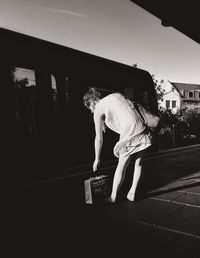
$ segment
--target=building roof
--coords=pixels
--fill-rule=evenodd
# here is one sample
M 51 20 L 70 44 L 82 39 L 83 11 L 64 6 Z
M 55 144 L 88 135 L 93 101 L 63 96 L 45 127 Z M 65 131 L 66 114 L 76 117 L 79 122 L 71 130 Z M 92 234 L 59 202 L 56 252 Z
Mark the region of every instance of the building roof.
M 180 91 L 183 90 L 191 91 L 194 90 L 200 90 L 200 85 L 198 84 L 181 83 L 174 82 L 170 82 L 176 89 Z
M 191 91 L 200 91 L 200 85 L 198 84 L 194 84 L 182 83 L 170 82 L 180 95 L 182 99 L 182 101 L 193 102 L 200 102 L 200 100 L 195 97 L 194 96 L 189 98 L 184 96 L 183 92 L 182 91 L 182 90 Z

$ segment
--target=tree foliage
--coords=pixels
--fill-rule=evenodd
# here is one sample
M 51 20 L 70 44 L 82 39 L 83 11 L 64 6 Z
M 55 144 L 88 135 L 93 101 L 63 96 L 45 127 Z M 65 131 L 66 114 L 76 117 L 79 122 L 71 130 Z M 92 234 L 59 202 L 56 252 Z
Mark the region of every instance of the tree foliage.
M 163 96 L 165 92 L 165 91 L 162 86 L 164 82 L 164 80 L 162 79 L 160 80 L 156 79 L 154 74 L 152 74 L 152 78 L 155 86 L 155 88 L 157 95 L 157 100 L 159 101 L 163 100 Z
M 164 110 L 160 110 L 161 117 L 159 132 L 159 143 L 162 148 L 168 147 L 172 147 L 172 145 L 174 145 L 173 147 L 175 147 L 199 143 L 200 141 L 200 114 L 198 110 L 181 110 L 178 112 L 174 114 L 170 109 L 162 109 Z

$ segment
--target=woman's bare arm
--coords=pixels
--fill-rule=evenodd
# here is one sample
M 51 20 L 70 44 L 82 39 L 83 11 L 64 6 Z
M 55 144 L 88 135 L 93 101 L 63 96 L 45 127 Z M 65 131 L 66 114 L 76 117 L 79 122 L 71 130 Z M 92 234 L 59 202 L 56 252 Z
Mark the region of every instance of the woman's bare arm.
M 96 171 L 100 163 L 100 158 L 101 152 L 103 141 L 103 127 L 104 123 L 103 118 L 103 114 L 95 113 L 94 111 L 94 115 L 95 133 L 95 139 L 94 143 L 95 151 L 95 160 L 93 166 L 93 171 Z

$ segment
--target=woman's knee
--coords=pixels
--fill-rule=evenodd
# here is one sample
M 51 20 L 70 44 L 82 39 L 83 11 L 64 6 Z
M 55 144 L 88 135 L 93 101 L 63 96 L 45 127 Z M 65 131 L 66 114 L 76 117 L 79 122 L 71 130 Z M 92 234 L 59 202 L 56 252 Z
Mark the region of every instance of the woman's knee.
M 129 163 L 130 157 L 131 156 L 126 156 L 124 157 L 120 157 L 118 163 L 119 165 L 124 167 L 125 166 Z
M 135 161 L 135 167 L 142 167 L 143 163 L 143 158 L 139 157 L 141 158 L 137 158 Z
M 136 154 L 136 157 L 135 164 L 139 165 L 137 166 L 142 166 L 144 156 L 146 152 L 147 151 L 143 150 L 139 152 Z

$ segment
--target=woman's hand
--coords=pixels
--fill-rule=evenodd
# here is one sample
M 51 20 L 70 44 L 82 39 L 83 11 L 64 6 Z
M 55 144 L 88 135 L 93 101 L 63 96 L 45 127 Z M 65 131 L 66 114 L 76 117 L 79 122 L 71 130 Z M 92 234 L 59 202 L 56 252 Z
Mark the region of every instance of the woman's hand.
M 96 159 L 95 160 L 93 164 L 93 171 L 96 172 L 98 167 L 100 166 L 100 160 Z

